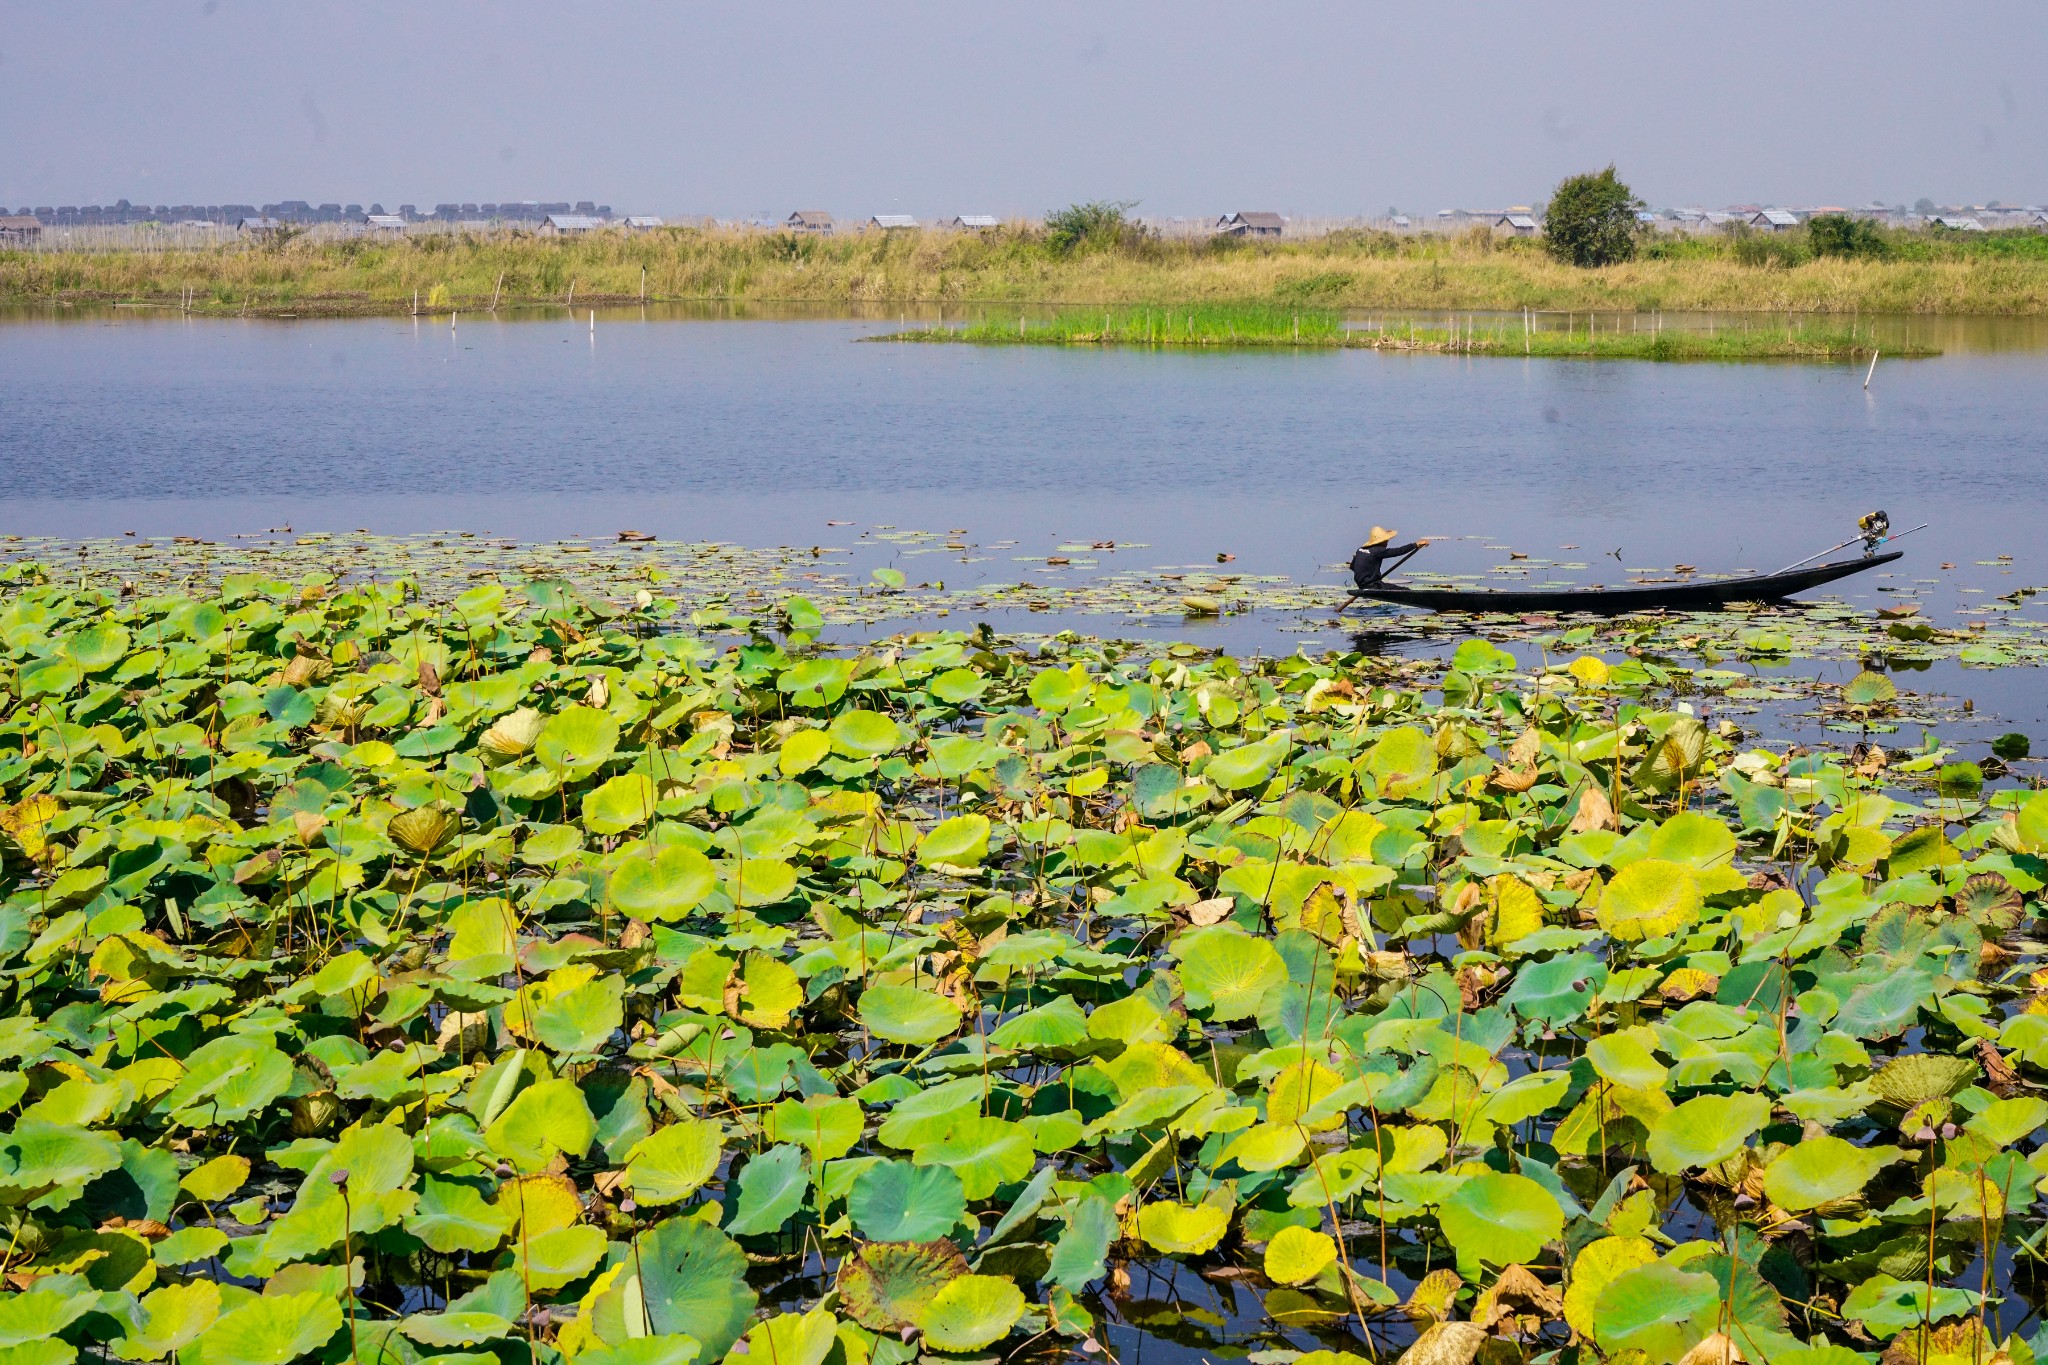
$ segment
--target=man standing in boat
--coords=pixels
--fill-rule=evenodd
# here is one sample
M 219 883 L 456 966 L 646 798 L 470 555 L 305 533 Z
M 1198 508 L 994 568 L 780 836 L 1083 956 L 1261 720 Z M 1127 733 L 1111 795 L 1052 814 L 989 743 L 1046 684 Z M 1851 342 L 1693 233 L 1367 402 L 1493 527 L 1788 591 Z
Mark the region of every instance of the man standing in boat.
M 1350 568 L 1357 586 L 1362 589 L 1380 586 L 1388 574 L 1429 543 L 1429 537 L 1404 545 L 1394 545 L 1395 531 L 1375 525 L 1366 539 L 1350 561 Z

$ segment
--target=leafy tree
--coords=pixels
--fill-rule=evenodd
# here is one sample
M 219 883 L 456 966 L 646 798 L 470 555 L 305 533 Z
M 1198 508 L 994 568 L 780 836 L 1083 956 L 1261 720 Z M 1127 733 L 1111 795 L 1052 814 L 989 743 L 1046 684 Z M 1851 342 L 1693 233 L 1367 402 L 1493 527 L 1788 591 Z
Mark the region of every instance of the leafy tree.
M 1808 222 L 1809 241 L 1814 254 L 1822 256 L 1883 256 L 1886 250 L 1886 243 L 1876 226 L 1866 220 L 1836 214 L 1817 215 Z
M 1612 164 L 1599 173 L 1572 176 L 1559 183 L 1547 207 L 1544 229 L 1547 249 L 1556 259 L 1581 267 L 1605 266 L 1629 260 L 1635 253 L 1640 227 L 1635 215 L 1644 205 L 1618 177 Z
M 1047 242 L 1057 253 L 1066 254 L 1085 247 L 1109 247 L 1121 244 L 1126 237 L 1136 231 L 1136 225 L 1127 217 L 1128 211 L 1136 206 L 1136 201 L 1103 201 L 1098 200 L 1071 204 L 1065 208 L 1049 212 L 1046 216 Z

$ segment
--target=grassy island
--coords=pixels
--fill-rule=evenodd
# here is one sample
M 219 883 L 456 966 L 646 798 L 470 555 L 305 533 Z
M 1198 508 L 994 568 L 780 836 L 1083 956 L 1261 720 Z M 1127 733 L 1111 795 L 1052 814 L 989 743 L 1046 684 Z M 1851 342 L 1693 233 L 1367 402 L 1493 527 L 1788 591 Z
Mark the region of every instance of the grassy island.
M 1340 314 L 1328 310 L 1259 306 L 1212 305 L 1189 308 L 1070 309 L 1035 319 L 1020 312 L 984 314 L 966 325 L 911 329 L 887 334 L 875 340 L 996 345 L 1085 345 L 1175 349 L 1364 349 L 1428 353 L 1599 359 L 1852 361 L 1872 358 L 1877 342 L 1852 327 L 1809 324 L 1706 329 L 1664 327 L 1660 317 L 1626 328 L 1613 316 L 1537 326 L 1529 320 L 1493 316 L 1434 327 L 1415 323 L 1348 325 Z M 1936 354 L 1934 348 L 1890 343 L 1883 353 L 1906 358 Z

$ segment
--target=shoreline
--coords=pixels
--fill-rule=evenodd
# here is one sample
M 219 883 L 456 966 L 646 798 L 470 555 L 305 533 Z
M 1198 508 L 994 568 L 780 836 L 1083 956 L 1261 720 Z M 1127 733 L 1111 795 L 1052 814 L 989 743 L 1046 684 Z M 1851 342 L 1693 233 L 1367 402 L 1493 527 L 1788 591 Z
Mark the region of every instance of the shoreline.
M 1719 313 L 2009 317 L 2048 316 L 2048 233 L 1972 242 L 1917 236 L 1887 258 L 1804 257 L 1780 238 L 1658 240 L 1627 264 L 1585 271 L 1553 261 L 1535 242 L 1456 238 L 1331 237 L 1272 243 L 1154 241 L 1060 254 L 1029 233 L 859 233 L 810 239 L 775 233 L 667 229 L 638 235 L 600 233 L 573 239 L 468 237 L 266 245 L 238 242 L 211 249 L 108 252 L 0 251 L 0 305 L 152 305 L 226 316 L 396 316 L 426 314 L 522 307 L 694 302 L 884 306 L 1182 307 L 1212 305 L 1403 311 Z

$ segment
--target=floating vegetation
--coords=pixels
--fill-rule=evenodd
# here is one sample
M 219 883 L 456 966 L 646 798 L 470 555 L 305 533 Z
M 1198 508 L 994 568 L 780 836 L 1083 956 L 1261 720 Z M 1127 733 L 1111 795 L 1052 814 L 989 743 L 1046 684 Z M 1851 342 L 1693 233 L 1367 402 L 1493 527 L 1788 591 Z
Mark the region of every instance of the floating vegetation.
M 862 597 L 755 588 L 746 614 L 678 599 L 777 573 L 778 556 L 692 547 L 496 552 L 453 537 L 408 547 L 411 573 L 354 562 L 346 541 L 254 548 L 87 546 L 9 565 L 0 581 L 1 1210 L 12 1365 L 68 1365 L 82 1352 L 210 1365 L 364 1362 L 852 1365 L 1098 1354 L 1119 1322 L 1232 1356 L 1221 1316 L 1135 1295 L 1132 1275 L 1182 1266 L 1224 1285 L 1277 1361 L 1390 1355 L 1461 1365 L 1570 1349 L 1575 1360 L 2032 1360 L 2020 1321 L 2043 1228 L 2048 1017 L 2037 925 L 2048 864 L 2048 800 L 1938 745 L 1784 752 L 1699 718 L 1634 631 L 1534 670 L 1483 638 L 1431 666 L 1361 654 L 1259 660 L 1059 638 L 1023 650 L 989 630 L 920 632 L 851 652 L 821 646 L 829 611 Z M 1892 680 L 1868 670 L 1830 692 L 1829 707 L 1864 726 L 1906 704 Z
M 1528 319 L 1493 316 L 1440 325 L 1417 323 L 1350 325 L 1337 311 L 1255 305 L 1074 309 L 1043 315 L 987 313 L 962 325 L 917 328 L 876 336 L 869 340 L 1212 349 L 1291 347 L 1561 358 L 1684 361 L 1790 360 L 1847 361 L 1872 359 L 1877 341 L 1851 328 L 1821 324 L 1758 325 L 1714 330 L 1662 326 L 1662 319 L 1631 318 L 1635 326 L 1603 331 L 1590 316 L 1585 327 L 1533 326 Z M 1939 355 L 1937 347 L 1893 341 L 1882 348 L 1895 359 Z

